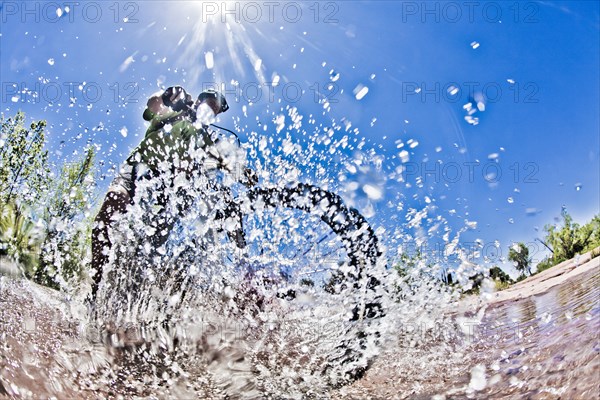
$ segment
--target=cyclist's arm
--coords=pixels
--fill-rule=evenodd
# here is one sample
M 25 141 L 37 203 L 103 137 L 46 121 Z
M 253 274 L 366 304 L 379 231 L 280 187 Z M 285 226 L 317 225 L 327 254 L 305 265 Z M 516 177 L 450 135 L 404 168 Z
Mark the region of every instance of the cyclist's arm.
M 207 161 L 209 167 L 216 168 L 226 171 L 234 175 L 237 181 L 247 186 L 254 186 L 258 180 L 256 174 L 246 166 L 247 162 L 245 155 L 239 146 L 224 140 L 217 138 L 213 140 L 209 132 L 205 130 L 207 138 L 204 142 L 210 144 L 204 149 L 209 159 Z

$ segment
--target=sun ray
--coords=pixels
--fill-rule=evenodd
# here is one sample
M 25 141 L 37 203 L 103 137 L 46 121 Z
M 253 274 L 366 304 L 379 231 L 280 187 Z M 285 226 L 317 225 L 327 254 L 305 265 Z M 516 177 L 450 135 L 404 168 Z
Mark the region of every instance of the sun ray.
M 187 36 L 182 45 L 183 50 L 178 59 L 178 64 L 184 66 L 187 70 L 187 83 L 193 87 L 210 86 L 222 87 L 234 80 L 248 80 L 248 71 L 252 71 L 254 82 L 260 85 L 264 84 L 266 67 L 261 56 L 257 52 L 247 29 L 258 29 L 254 25 L 248 26 L 242 21 L 236 21 L 235 15 L 216 13 L 200 18 L 194 25 L 191 33 Z M 212 52 L 215 66 L 207 67 L 205 60 L 206 52 Z M 226 8 L 226 4 L 220 9 Z M 193 7 L 197 10 L 197 5 Z

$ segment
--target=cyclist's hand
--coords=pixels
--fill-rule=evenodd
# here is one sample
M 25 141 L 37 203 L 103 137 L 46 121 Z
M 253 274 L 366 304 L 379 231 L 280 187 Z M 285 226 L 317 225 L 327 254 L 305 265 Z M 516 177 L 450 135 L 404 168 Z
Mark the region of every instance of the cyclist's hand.
M 252 169 L 248 168 L 244 168 L 244 177 L 243 181 L 244 185 L 248 187 L 252 187 L 256 185 L 258 182 L 258 176 Z
M 191 96 L 180 86 L 174 86 L 166 89 L 162 96 L 163 103 L 168 107 L 177 112 L 187 110 L 193 103 Z

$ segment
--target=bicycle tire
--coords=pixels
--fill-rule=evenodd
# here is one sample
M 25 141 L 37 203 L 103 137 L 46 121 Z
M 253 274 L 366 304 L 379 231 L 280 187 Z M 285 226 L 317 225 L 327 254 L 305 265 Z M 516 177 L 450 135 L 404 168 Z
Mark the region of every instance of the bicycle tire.
M 379 247 L 379 241 L 373 229 L 365 218 L 356 209 L 346 206 L 341 197 L 336 194 L 306 183 L 299 183 L 292 186 L 261 188 L 251 189 L 246 195 L 250 208 L 279 207 L 294 209 L 317 216 L 340 238 L 345 247 L 349 260 L 348 265 L 352 267 L 345 277 L 354 290 L 363 290 L 365 301 L 361 304 L 355 304 L 348 322 L 363 321 L 370 322 L 385 315 L 381 302 L 381 296 L 377 293 L 380 283 L 373 272 L 382 253 Z M 329 365 L 325 366 L 324 372 L 335 363 L 342 364 L 355 361 L 362 356 L 361 351 L 365 349 L 367 339 L 364 331 L 358 331 L 353 339 L 341 341 L 336 348 L 343 354 L 334 360 L 329 360 Z M 364 366 L 345 372 L 342 382 L 338 380 L 335 384 L 344 384 L 361 377 L 369 366 Z

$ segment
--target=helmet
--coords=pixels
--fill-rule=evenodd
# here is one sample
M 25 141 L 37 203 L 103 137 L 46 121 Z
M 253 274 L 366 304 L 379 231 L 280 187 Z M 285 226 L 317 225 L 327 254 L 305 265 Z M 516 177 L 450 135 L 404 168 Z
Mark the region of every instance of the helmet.
M 209 98 L 213 98 L 217 100 L 219 108 L 219 112 L 223 112 L 228 111 L 229 107 L 225 98 L 221 93 L 217 91 L 212 89 L 208 89 L 200 93 L 198 97 L 198 102 L 202 102 Z

